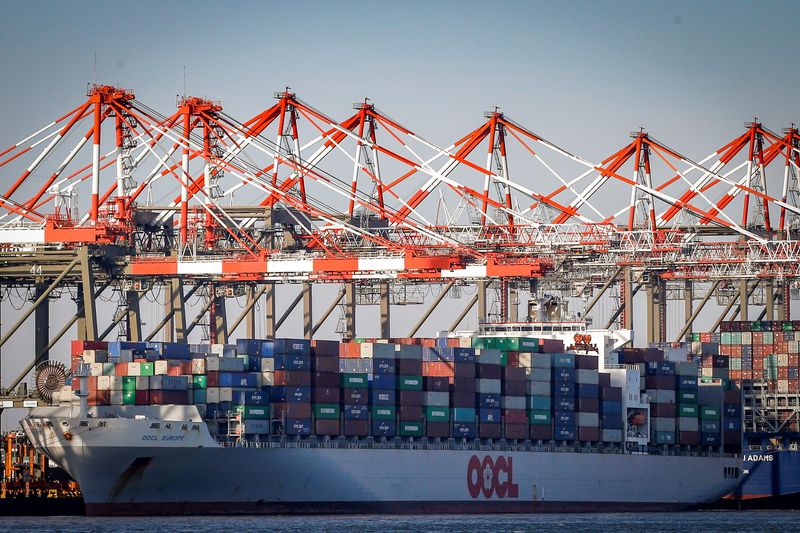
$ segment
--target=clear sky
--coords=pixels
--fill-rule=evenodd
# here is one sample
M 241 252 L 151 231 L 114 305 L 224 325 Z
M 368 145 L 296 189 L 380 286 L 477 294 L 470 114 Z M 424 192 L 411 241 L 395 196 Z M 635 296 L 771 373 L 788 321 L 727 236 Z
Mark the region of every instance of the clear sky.
M 628 132 L 643 126 L 656 137 L 698 160 L 742 132 L 742 124 L 756 116 L 775 131 L 800 119 L 796 36 L 800 3 L 791 1 L 551 2 L 407 2 L 129 1 L 0 1 L 0 6 L 0 147 L 5 148 L 83 101 L 88 83 L 95 81 L 132 88 L 140 101 L 165 113 L 173 112 L 176 95 L 183 92 L 186 69 L 186 93 L 221 100 L 228 114 L 244 120 L 272 104 L 272 93 L 288 85 L 308 102 L 338 120 L 352 114 L 351 103 L 369 96 L 383 111 L 444 147 L 483 121 L 482 112 L 498 105 L 512 118 L 587 159 L 600 160 L 628 142 Z M 6 360 L 3 364 L 3 384 L 20 364 Z M 15 312 L 4 300 L 4 326 Z M 403 335 L 415 316 L 404 319 Z M 71 313 L 69 305 L 53 314 Z M 422 331 L 430 335 L 440 322 Z M 54 318 L 52 333 L 61 328 Z

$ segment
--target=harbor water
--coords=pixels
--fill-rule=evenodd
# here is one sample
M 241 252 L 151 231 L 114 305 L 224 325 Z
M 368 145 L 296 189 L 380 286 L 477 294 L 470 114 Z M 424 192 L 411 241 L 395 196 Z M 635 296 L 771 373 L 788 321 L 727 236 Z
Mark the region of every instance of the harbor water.
M 660 532 L 748 532 L 752 531 L 779 532 L 800 531 L 800 524 L 794 511 L 700 511 L 696 512 L 665 513 L 542 514 L 538 515 L 422 515 L 294 516 L 168 517 L 5 517 L 0 521 L 3 530 L 37 532 L 144 532 L 163 531 L 174 532 L 224 531 L 337 532 L 403 532 L 420 531 L 443 532 L 553 532 L 576 531 L 613 533 Z

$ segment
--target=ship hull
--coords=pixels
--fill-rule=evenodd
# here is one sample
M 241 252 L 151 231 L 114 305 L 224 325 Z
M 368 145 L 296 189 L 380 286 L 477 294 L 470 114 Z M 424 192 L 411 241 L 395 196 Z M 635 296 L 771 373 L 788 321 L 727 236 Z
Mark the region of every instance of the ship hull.
M 199 430 L 182 429 L 179 421 L 153 430 L 151 421 L 111 418 L 80 428 L 78 418 L 33 418 L 22 421 L 33 443 L 73 476 L 82 488 L 88 514 L 331 513 L 456 513 L 634 511 L 658 511 L 684 509 L 712 502 L 734 489 L 737 482 L 731 473 L 742 465 L 740 458 L 643 455 L 536 450 L 532 451 L 458 449 L 348 448 L 326 444 L 311 448 L 307 442 L 255 447 L 222 447 L 215 443 L 202 423 Z M 67 427 L 71 429 L 68 441 L 63 436 Z

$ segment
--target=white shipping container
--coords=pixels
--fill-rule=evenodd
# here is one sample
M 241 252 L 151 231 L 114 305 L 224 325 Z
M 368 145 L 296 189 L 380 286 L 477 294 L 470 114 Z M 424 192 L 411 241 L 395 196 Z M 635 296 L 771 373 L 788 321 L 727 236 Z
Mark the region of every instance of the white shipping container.
M 274 371 L 262 371 L 261 376 L 262 386 L 266 387 L 267 386 L 274 386 Z M 214 403 L 209 400 L 208 401 L 210 403 Z
M 220 403 L 220 389 L 217 387 L 208 387 L 206 390 L 206 403 Z
M 518 354 L 518 365 L 523 368 L 527 368 L 528 369 L 532 367 L 532 354 L 527 352 L 522 352 Z
M 168 362 L 165 360 L 158 360 L 154 362 L 154 375 L 168 375 Z
M 163 380 L 164 376 L 160 375 L 155 375 L 150 377 L 149 381 L 149 385 L 151 390 L 163 390 Z
M 146 391 L 150 389 L 150 376 L 136 376 L 135 383 L 135 390 L 140 391 Z
M 484 394 L 501 394 L 501 380 L 497 379 L 478 379 L 476 385 L 476 392 Z
M 528 368 L 527 371 L 527 379 L 530 381 L 534 381 L 549 382 L 551 379 L 551 370 L 547 368 Z
M 123 379 L 122 377 L 114 376 L 110 376 L 111 378 L 111 383 L 110 390 L 115 391 L 122 391 L 123 389 Z
M 264 371 L 274 371 L 275 363 L 275 362 L 274 358 L 261 358 L 261 370 Z
M 677 417 L 677 431 L 699 431 L 699 422 L 698 418 L 694 417 Z
M 580 384 L 584 384 L 599 385 L 599 374 L 597 370 L 593 369 L 577 369 L 575 375 L 575 379 L 576 383 Z
M 423 399 L 423 405 L 427 406 L 436 407 L 449 407 L 449 392 L 444 392 L 428 391 L 424 392 Z
M 140 376 L 141 374 L 141 365 L 138 363 L 128 363 L 127 375 L 130 376 Z M 142 389 L 145 390 L 147 389 Z
M 120 390 L 111 390 L 110 395 L 110 401 L 111 405 L 123 405 L 123 392 Z
M 598 413 L 578 412 L 576 414 L 576 422 L 579 427 L 599 427 L 599 417 Z
M 541 381 L 527 381 L 527 394 L 530 396 L 551 396 L 551 384 L 548 380 L 547 382 Z
M 233 389 L 230 387 L 219 387 L 219 402 L 231 402 L 233 399 Z
M 526 398 L 523 396 L 503 396 L 502 399 L 502 407 L 506 409 L 515 409 L 522 410 L 526 409 Z
M 103 375 L 97 377 L 97 390 L 103 390 L 101 391 L 111 390 L 111 376 L 101 376 Z

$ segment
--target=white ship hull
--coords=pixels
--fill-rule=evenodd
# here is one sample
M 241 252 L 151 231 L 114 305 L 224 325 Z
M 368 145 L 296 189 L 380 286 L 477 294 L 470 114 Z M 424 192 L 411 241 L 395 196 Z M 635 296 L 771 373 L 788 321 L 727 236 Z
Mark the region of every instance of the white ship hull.
M 741 458 L 715 456 L 701 457 L 590 453 L 470 449 L 427 449 L 304 447 L 309 442 L 225 448 L 217 443 L 197 416 L 180 416 L 180 408 L 171 415 L 160 407 L 160 419 L 113 417 L 78 418 L 77 407 L 37 408 L 21 423 L 33 444 L 63 468 L 80 484 L 89 514 L 341 512 L 433 512 L 644 511 L 688 508 L 715 501 L 736 487 Z

